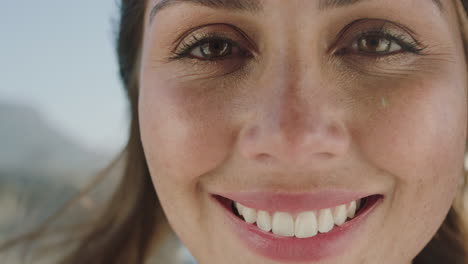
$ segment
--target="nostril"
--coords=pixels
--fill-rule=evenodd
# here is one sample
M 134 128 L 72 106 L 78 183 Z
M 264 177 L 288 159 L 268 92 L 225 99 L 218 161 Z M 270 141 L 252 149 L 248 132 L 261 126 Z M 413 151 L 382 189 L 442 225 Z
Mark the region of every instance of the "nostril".
M 337 124 L 330 124 L 329 127 L 324 127 L 306 130 L 278 129 L 262 129 L 256 126 L 244 129 L 239 136 L 239 150 L 242 156 L 248 159 L 259 162 L 271 164 L 276 164 L 278 163 L 303 166 L 304 165 L 311 166 L 326 161 L 330 161 L 345 154 L 349 147 L 349 136 L 346 132 L 344 127 L 342 128 Z
M 271 161 L 274 158 L 272 157 L 268 154 L 264 153 L 259 153 L 261 154 L 258 154 L 256 158 L 257 158 L 258 161 L 265 162 Z
M 317 158 L 324 159 L 328 159 L 333 158 L 334 155 L 331 153 L 325 152 L 323 153 L 319 153 L 315 154 Z

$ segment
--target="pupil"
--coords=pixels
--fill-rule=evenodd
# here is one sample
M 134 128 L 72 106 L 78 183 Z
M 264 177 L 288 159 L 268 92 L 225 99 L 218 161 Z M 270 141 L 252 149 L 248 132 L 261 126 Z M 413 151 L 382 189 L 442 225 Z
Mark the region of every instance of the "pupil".
M 212 41 L 208 43 L 206 43 L 202 49 L 203 54 L 207 57 L 220 57 L 224 56 L 227 51 L 228 51 L 228 47 L 226 43 L 222 42 L 224 41 L 216 40 L 218 41 Z
M 215 50 L 219 50 L 221 46 L 219 43 L 220 42 L 216 42 L 212 44 L 212 48 Z
M 388 40 L 379 36 L 366 36 L 360 40 L 359 47 L 361 51 L 375 53 L 383 53 L 389 50 L 390 46 L 391 46 L 391 42 Z
M 231 55 L 232 49 L 231 45 L 230 44 L 223 40 L 212 40 L 200 46 L 200 50 L 201 52 L 203 57 L 212 59 L 224 57 L 230 55 Z
M 369 40 L 370 46 L 373 49 L 377 49 L 380 43 L 380 39 L 376 38 L 372 38 Z

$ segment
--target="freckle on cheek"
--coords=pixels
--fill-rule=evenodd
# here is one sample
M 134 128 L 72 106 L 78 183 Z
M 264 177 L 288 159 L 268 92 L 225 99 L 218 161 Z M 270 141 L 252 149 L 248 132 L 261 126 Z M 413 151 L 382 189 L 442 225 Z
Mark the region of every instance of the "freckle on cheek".
M 389 104 L 388 100 L 384 97 L 381 97 L 381 106 L 382 108 L 386 108 Z

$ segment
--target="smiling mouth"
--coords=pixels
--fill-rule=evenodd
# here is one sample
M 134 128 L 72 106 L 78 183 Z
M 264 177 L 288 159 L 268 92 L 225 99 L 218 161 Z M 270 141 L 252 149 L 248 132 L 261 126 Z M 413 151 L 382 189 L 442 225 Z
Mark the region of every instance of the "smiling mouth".
M 344 204 L 341 204 L 337 206 L 310 211 L 305 211 L 293 213 L 287 212 L 270 212 L 247 207 L 237 202 L 221 196 L 214 197 L 225 206 L 225 208 L 230 210 L 236 217 L 249 224 L 254 225 L 261 231 L 279 237 L 310 238 L 324 234 L 336 229 L 345 228 L 367 210 L 383 197 L 382 195 L 373 195 Z

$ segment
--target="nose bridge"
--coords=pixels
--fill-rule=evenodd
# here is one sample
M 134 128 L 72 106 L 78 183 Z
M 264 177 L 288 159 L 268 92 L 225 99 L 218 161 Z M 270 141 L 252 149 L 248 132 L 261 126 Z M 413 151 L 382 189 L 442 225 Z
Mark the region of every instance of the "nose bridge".
M 319 161 L 323 165 L 325 161 L 335 159 L 344 154 L 349 144 L 349 138 L 344 123 L 344 119 L 334 94 L 338 95 L 333 87 L 326 87 L 319 67 L 314 67 L 312 62 L 307 63 L 289 58 L 289 63 L 278 64 L 261 78 L 259 82 L 260 89 L 263 93 L 264 100 L 257 105 L 257 115 L 246 123 L 241 132 L 240 143 L 241 150 L 245 158 L 257 161 L 267 160 L 282 164 L 308 166 L 315 164 Z
M 281 91 L 277 97 L 271 99 L 273 103 L 269 105 L 267 112 L 272 113 L 269 120 L 263 120 L 265 128 L 269 128 L 273 131 L 276 130 L 277 136 L 281 136 L 285 142 L 292 148 L 302 143 L 300 141 L 307 140 L 307 134 L 316 134 L 320 132 L 319 129 L 325 129 L 326 124 L 322 123 L 326 121 L 322 115 L 325 115 L 323 101 L 320 100 L 320 94 L 316 91 L 310 90 L 310 94 L 301 93 L 298 83 L 293 82 L 277 88 Z

